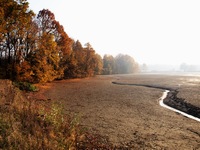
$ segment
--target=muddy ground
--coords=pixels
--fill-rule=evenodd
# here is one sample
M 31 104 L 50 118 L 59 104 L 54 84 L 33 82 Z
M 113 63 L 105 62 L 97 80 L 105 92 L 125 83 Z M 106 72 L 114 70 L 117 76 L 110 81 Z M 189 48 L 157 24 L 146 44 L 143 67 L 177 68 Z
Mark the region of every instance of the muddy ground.
M 163 90 L 145 87 L 122 85 L 118 85 L 112 84 L 113 81 L 118 82 L 140 84 L 149 84 L 177 88 L 179 91 L 178 96 L 186 99 L 187 101 L 196 106 L 200 106 L 200 77 L 169 75 L 153 75 L 147 74 L 145 75 L 125 75 L 103 76 L 98 76 L 94 78 L 78 79 L 59 81 L 39 85 L 40 91 L 31 95 L 30 96 L 38 99 L 56 101 L 61 103 L 65 109 L 66 112 L 72 114 L 76 114 L 82 126 L 87 128 L 88 130 L 101 135 L 108 139 L 112 143 L 116 145 L 127 145 L 127 143 L 132 143 L 134 149 L 200 149 L 200 122 L 195 121 L 159 106 L 158 100 L 162 95 Z

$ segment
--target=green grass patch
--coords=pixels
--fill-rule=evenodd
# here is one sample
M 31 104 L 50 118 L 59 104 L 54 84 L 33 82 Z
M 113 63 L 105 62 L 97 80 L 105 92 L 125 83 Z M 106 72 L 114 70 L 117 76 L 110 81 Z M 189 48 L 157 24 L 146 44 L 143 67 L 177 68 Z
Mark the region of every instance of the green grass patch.
M 30 83 L 26 82 L 14 82 L 14 85 L 20 89 L 20 90 L 33 92 L 38 91 L 38 88 L 34 85 Z

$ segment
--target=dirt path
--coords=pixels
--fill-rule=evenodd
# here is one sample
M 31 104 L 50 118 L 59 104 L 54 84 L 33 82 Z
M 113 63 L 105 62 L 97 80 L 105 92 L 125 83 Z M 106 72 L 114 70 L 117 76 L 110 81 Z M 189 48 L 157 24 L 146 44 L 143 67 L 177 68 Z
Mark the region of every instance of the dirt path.
M 117 82 L 138 83 L 145 84 L 151 82 L 151 84 L 155 83 L 155 80 L 160 81 L 161 84 L 167 84 L 163 80 L 163 76 L 152 77 L 146 76 L 100 76 L 95 78 L 75 80 L 57 81 L 52 83 L 48 83 L 40 86 L 41 91 L 33 96 L 42 95 L 47 99 L 60 102 L 64 107 L 67 113 L 77 114 L 80 118 L 81 125 L 91 131 L 102 135 L 109 139 L 109 141 L 116 145 L 132 145 L 133 148 L 138 149 L 178 149 L 176 148 L 185 149 L 196 149 L 200 148 L 200 144 L 199 130 L 200 124 L 197 122 L 179 115 L 159 106 L 158 100 L 162 95 L 163 90 L 157 89 L 151 89 L 146 87 L 122 86 L 112 84 L 113 81 Z M 175 87 L 179 81 L 173 81 Z

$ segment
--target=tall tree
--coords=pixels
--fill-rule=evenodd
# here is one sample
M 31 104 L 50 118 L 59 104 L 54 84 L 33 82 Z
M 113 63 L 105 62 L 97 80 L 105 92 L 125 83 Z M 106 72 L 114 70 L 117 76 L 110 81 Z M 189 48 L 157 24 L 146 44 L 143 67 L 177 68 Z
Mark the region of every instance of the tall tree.
M 29 42 L 26 47 L 30 49 L 29 51 L 27 48 L 28 54 L 24 63 L 20 63 L 24 65 L 17 68 L 17 79 L 23 81 L 27 79 L 32 82 L 43 82 L 50 81 L 56 78 L 62 78 L 64 75 L 64 70 L 69 69 L 69 65 L 72 65 L 72 61 L 71 56 L 72 51 L 71 49 L 72 41 L 65 32 L 63 27 L 56 21 L 53 13 L 49 10 L 43 9 L 38 14 L 36 19 L 32 21 L 31 31 L 27 32 Z M 28 75 L 32 75 L 29 78 Z
M 85 61 L 84 65 L 85 71 L 85 76 L 93 76 L 94 74 L 95 63 L 95 59 L 94 54 L 95 56 L 95 52 L 94 50 L 90 44 L 91 43 L 86 43 L 85 45 L 86 47 L 84 48 L 85 56 Z
M 111 55 L 106 55 L 108 54 L 104 55 L 103 60 L 103 74 L 114 74 L 116 69 L 116 65 L 114 57 Z
M 57 48 L 56 48 L 59 54 L 60 59 L 59 66 L 60 66 L 57 71 L 59 71 L 60 76 L 61 78 L 64 74 L 64 70 L 71 67 L 68 66 L 73 63 L 69 61 L 72 61 L 71 57 L 72 53 L 72 39 L 70 38 L 69 37 L 64 30 L 63 26 L 57 21 L 56 22 L 55 17 L 53 13 L 47 9 L 44 9 L 40 11 L 37 17 L 37 21 L 39 28 L 39 35 L 41 36 L 43 33 L 53 35 L 54 37 L 54 39 L 57 45 Z
M 99 54 L 95 54 L 95 65 L 94 72 L 95 70 L 95 75 L 98 75 L 102 74 L 103 68 L 103 62 L 102 58 Z
M 74 55 L 74 57 L 76 61 L 76 65 L 74 77 L 84 77 L 85 71 L 85 66 L 86 54 L 82 45 L 80 42 L 80 41 L 77 40 L 76 42 L 75 40 L 72 46 L 72 48 Z
M 72 46 L 74 56 L 75 62 L 76 60 L 75 76 L 76 77 L 82 77 L 93 76 L 97 74 L 100 74 L 102 70 L 102 59 L 100 55 L 96 54 L 95 50 L 92 47 L 90 43 L 86 43 L 84 48 L 81 43 L 77 40 L 76 42 L 75 40 Z
M 28 2 L 25 0 L 17 0 L 19 1 L 11 0 L 1 0 L 0 3 L 0 23 L 1 21 L 0 28 L 0 47 L 1 51 L 0 55 L 4 62 L 4 67 L 7 79 L 8 78 L 14 76 L 15 65 L 20 63 L 25 58 L 22 56 L 26 55 L 26 51 L 25 49 L 26 45 L 27 29 L 28 31 L 30 27 L 29 25 L 31 22 L 34 15 L 32 11 L 28 9 Z
M 45 32 L 46 34 L 50 34 L 54 35 L 55 41 L 57 43 L 58 47 L 58 51 L 63 55 L 67 55 L 71 54 L 71 52 L 72 42 L 73 42 L 71 38 L 69 38 L 69 37 L 64 30 L 63 26 L 57 21 L 56 22 L 54 14 L 51 11 L 47 9 L 42 9 L 37 16 L 37 21 L 39 29 L 39 35 L 41 35 Z
M 93 76 L 100 73 L 102 70 L 102 57 L 101 59 L 100 55 L 96 54 L 95 50 L 93 48 L 90 43 L 86 43 L 85 45 L 86 47 L 84 48 L 85 56 L 85 65 L 84 63 L 85 72 L 86 76 Z
M 117 68 L 116 72 L 119 74 L 127 74 L 134 73 L 139 71 L 139 66 L 131 56 L 127 55 L 120 54 L 115 57 L 116 67 Z
M 39 40 L 37 35 L 38 33 L 38 27 L 35 21 L 34 20 L 30 23 L 30 27 L 29 30 L 26 31 L 26 35 L 24 43 L 24 52 L 22 58 L 22 59 L 19 64 L 15 64 L 15 80 L 20 81 L 30 82 L 34 82 L 33 76 L 33 71 L 31 63 L 32 59 L 31 55 L 36 49 L 38 45 L 38 43 L 37 43 Z
M 56 24 L 55 17 L 53 13 L 47 9 L 44 9 L 40 11 L 39 12 L 37 16 L 37 22 L 39 29 L 39 34 L 41 37 L 43 33 L 48 34 L 54 34 L 55 31 L 56 33 Z
M 57 69 L 59 68 L 59 57 L 57 49 L 57 45 L 54 39 L 53 35 L 52 35 L 44 33 L 43 34 L 40 38 L 38 44 L 38 48 L 32 53 L 32 57 L 31 61 L 33 72 L 34 81 L 39 82 L 45 82 L 52 81 L 59 76 L 58 75 Z

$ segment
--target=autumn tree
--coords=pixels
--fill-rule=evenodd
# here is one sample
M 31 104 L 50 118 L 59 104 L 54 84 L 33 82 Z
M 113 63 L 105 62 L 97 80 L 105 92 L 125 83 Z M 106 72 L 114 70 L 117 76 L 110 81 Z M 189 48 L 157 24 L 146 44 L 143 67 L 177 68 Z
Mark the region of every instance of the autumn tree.
M 73 42 L 71 38 L 69 38 L 69 37 L 64 30 L 63 26 L 61 26 L 58 22 L 57 25 L 57 32 L 55 34 L 55 40 L 57 44 L 57 48 L 59 53 L 60 60 L 59 65 L 60 78 L 64 77 L 64 73 L 66 76 L 66 71 L 65 73 L 64 71 L 68 70 L 69 74 L 67 76 L 71 76 L 72 72 L 73 72 L 73 68 L 75 64 L 75 62 L 72 50 L 72 46 Z
M 26 31 L 25 51 L 23 59 L 20 63 L 15 65 L 15 72 L 16 72 L 15 76 L 15 80 L 19 81 L 30 82 L 34 82 L 34 80 L 32 76 L 33 74 L 33 70 L 32 68 L 33 64 L 31 64 L 32 58 L 33 57 L 31 57 L 33 53 L 36 49 L 38 45 L 37 42 L 39 41 L 38 36 L 38 27 L 35 21 L 34 20 L 30 23 L 30 27 L 29 30 Z
M 96 63 L 95 51 L 90 44 L 91 43 L 86 43 L 85 45 L 86 47 L 84 48 L 85 58 L 84 68 L 85 70 L 84 69 L 85 76 L 94 76 L 95 74 L 95 70 L 94 72 Z
M 34 15 L 32 11 L 28 9 L 28 2 L 25 0 L 16 1 L 14 0 L 1 0 L 0 3 L 0 33 L 0 46 L 1 68 L 5 73 L 5 77 L 8 78 L 14 78 L 15 74 L 15 65 L 19 65 L 24 59 L 27 54 L 27 32 L 30 28 L 30 24 Z
M 111 55 L 104 55 L 103 60 L 103 74 L 107 75 L 110 74 L 114 74 L 116 69 L 116 65 L 114 57 Z
M 34 19 L 35 14 L 30 10 L 28 8 L 28 2 L 25 0 L 1 0 L 0 3 L 0 72 L 0 76 L 3 76 L 7 78 L 11 78 L 18 81 L 37 82 L 47 82 L 56 79 L 93 76 L 97 74 L 101 74 L 102 70 L 103 64 L 101 56 L 96 53 L 92 46 L 88 42 L 83 48 L 79 41 L 74 42 L 67 34 L 64 30 L 63 26 L 59 22 L 55 20 L 55 17 L 53 13 L 47 9 L 42 9 Z
M 33 64 L 33 77 L 34 77 L 36 82 L 45 82 L 52 81 L 56 78 L 58 77 L 57 67 L 58 69 L 59 67 L 59 57 L 56 47 L 57 49 L 57 45 L 54 39 L 53 35 L 48 34 L 44 33 L 40 38 L 39 40 L 37 49 L 34 52 L 33 51 L 31 64 Z
M 139 66 L 131 56 L 127 55 L 120 54 L 115 57 L 115 58 L 111 55 L 104 55 L 103 60 L 103 74 L 128 74 L 132 73 L 139 72 Z
M 99 75 L 102 74 L 103 70 L 103 62 L 102 58 L 99 54 L 95 54 L 95 66 L 94 71 L 95 75 Z
M 84 67 L 85 59 L 85 55 L 82 44 L 81 45 L 80 41 L 76 40 L 78 41 L 74 41 L 72 46 L 73 54 L 74 61 L 75 61 L 74 65 L 73 69 L 74 67 L 74 72 L 73 77 L 83 77 Z
M 50 34 L 54 35 L 55 42 L 56 42 L 58 46 L 58 51 L 63 54 L 61 55 L 66 55 L 71 53 L 72 42 L 73 42 L 71 38 L 69 38 L 69 37 L 64 30 L 64 28 L 59 22 L 55 20 L 55 16 L 54 15 L 51 11 L 47 9 L 42 9 L 37 16 L 37 22 L 40 30 L 39 33 L 40 35 L 45 32 L 46 34 Z
M 69 64 L 71 64 L 72 58 L 71 60 L 72 46 L 72 39 L 68 37 L 68 36 L 64 30 L 63 26 L 57 21 L 56 22 L 55 17 L 53 13 L 47 9 L 44 9 L 40 11 L 37 17 L 37 21 L 39 29 L 39 34 L 40 36 L 44 34 L 53 35 L 54 37 L 54 41 L 56 42 L 57 46 L 56 48 L 59 56 L 60 58 L 59 64 L 59 68 L 56 69 L 58 69 L 57 72 L 59 72 L 60 76 L 60 78 L 63 77 L 64 73 L 64 70 L 71 67 L 69 67 Z
M 97 54 L 93 48 L 90 43 L 86 43 L 85 46 L 86 47 L 83 47 L 79 40 L 73 42 L 72 48 L 74 56 L 75 62 L 75 70 L 74 77 L 84 77 L 93 76 L 99 74 L 101 74 L 102 68 L 102 60 L 101 56 Z
M 28 54 L 24 62 L 22 62 L 23 66 L 18 67 L 17 70 L 18 74 L 17 75 L 17 79 L 19 80 L 26 81 L 27 78 L 29 82 L 46 82 L 54 80 L 55 78 L 59 78 L 63 75 L 63 71 L 64 69 L 60 66 L 61 62 L 61 61 L 67 53 L 67 48 L 69 49 L 70 46 L 67 47 L 67 46 L 69 39 L 67 42 L 68 37 L 61 25 L 56 21 L 54 15 L 51 11 L 47 10 L 43 9 L 45 10 L 40 11 L 36 19 L 33 20 L 31 25 L 31 31 L 27 32 L 30 38 L 29 37 L 29 42 L 27 46 L 25 47 L 30 47 L 31 49 Z
M 127 55 L 120 54 L 115 57 L 116 66 L 117 70 L 116 68 L 116 73 L 121 74 L 127 74 L 134 73 L 139 71 L 139 66 L 131 56 Z

